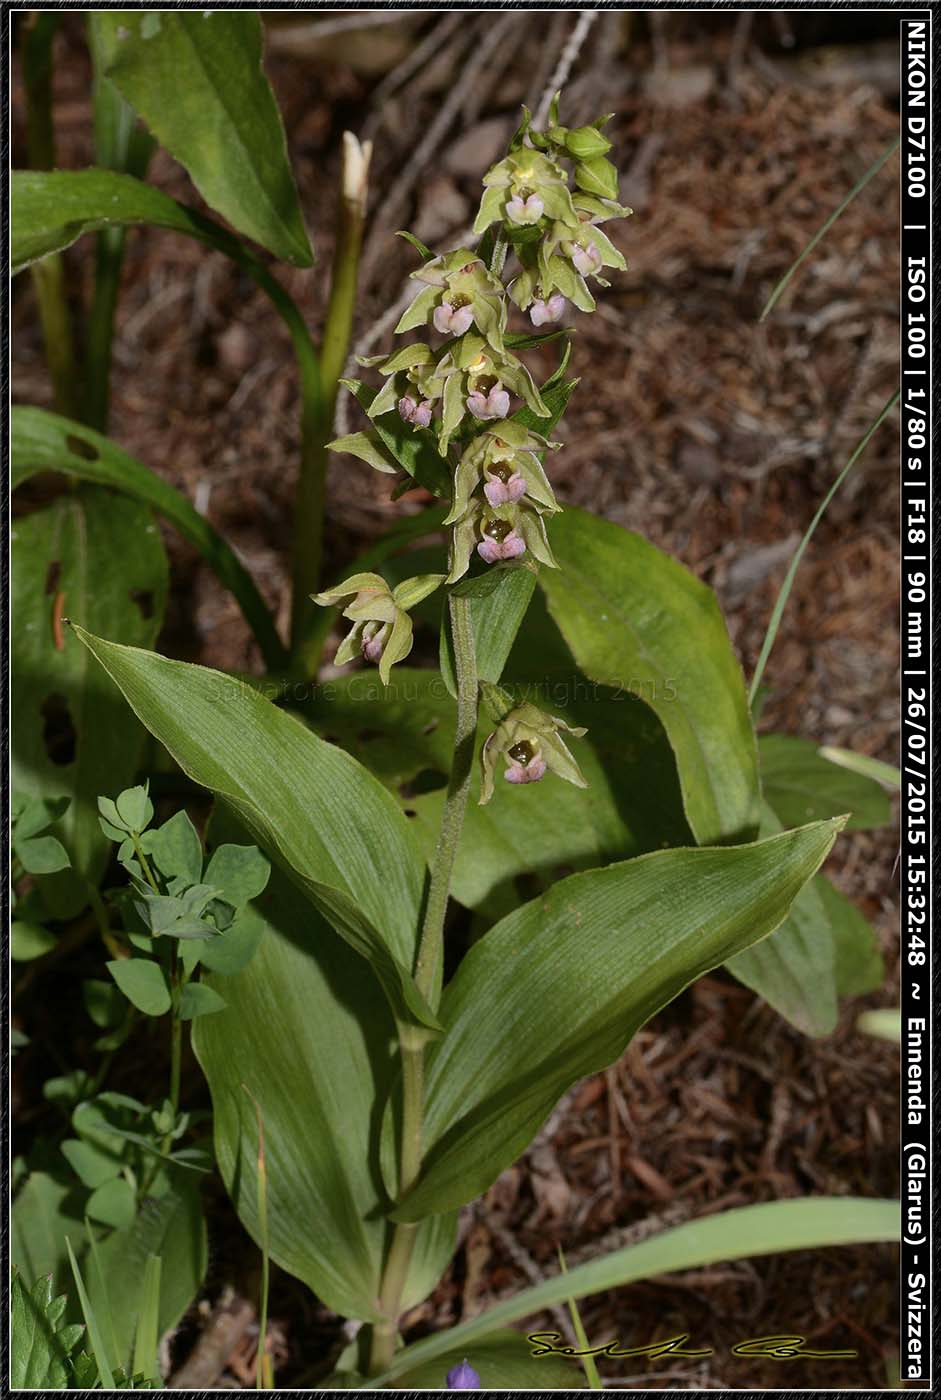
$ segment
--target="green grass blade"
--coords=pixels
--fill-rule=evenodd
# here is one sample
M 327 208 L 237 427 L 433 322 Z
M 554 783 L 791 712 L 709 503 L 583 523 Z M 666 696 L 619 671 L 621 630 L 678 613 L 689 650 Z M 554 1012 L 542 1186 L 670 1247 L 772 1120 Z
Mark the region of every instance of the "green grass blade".
M 66 1237 L 67 1250 L 91 1347 L 98 1369 L 101 1386 L 104 1390 L 115 1389 L 114 1379 L 107 1358 L 98 1321 L 91 1306 L 81 1273 L 73 1251 L 70 1239 Z
M 901 1010 L 893 1008 L 873 1009 L 862 1013 L 857 1019 L 857 1029 L 872 1036 L 898 1044 L 901 1039 Z
M 773 646 L 801 559 L 815 531 L 829 504 L 886 417 L 899 401 L 900 393 L 898 388 L 884 406 L 857 445 L 846 464 L 826 494 L 794 554 L 774 607 L 758 660 L 749 693 L 749 704 L 754 706 L 764 669 Z
M 100 1252 L 94 1228 L 87 1215 L 85 1221 L 86 1234 L 89 1242 L 89 1257 L 91 1261 L 91 1267 L 97 1276 L 98 1287 L 102 1298 L 109 1300 L 109 1306 L 107 1314 L 107 1324 L 110 1332 L 111 1346 L 111 1357 L 115 1368 L 119 1366 L 127 1359 L 121 1357 L 115 1328 L 114 1315 L 110 1305 L 110 1299 Z
M 818 751 L 819 755 L 830 762 L 896 790 L 901 788 L 901 774 L 899 769 L 894 766 L 844 748 L 829 746 L 821 746 Z
M 875 176 L 899 146 L 901 138 L 897 136 L 889 146 L 869 168 L 807 244 L 775 287 L 761 313 L 758 321 L 764 321 L 777 303 L 799 267 L 856 197 Z
M 579 1348 L 582 1354 L 580 1358 L 589 1388 L 598 1389 L 603 1389 L 601 1381 L 594 1358 L 589 1352 L 590 1346 L 575 1298 L 569 1298 L 567 1302 Z M 558 1252 L 560 1268 L 563 1275 L 568 1272 L 563 1251 L 560 1245 Z
M 162 1261 L 160 1255 L 150 1255 L 147 1259 L 140 1311 L 135 1338 L 132 1375 L 141 1375 L 148 1381 L 160 1381 L 160 1375 L 157 1363 L 157 1355 L 159 1340 L 159 1311 Z
M 844 1197 L 813 1197 L 805 1199 L 770 1202 L 730 1210 L 664 1231 L 653 1238 L 614 1251 L 525 1290 L 468 1321 L 403 1348 L 385 1373 L 370 1379 L 370 1388 L 382 1388 L 421 1365 L 450 1352 L 468 1350 L 473 1341 L 570 1298 L 579 1298 L 671 1272 L 696 1268 L 722 1261 L 844 1244 L 899 1241 L 901 1230 L 901 1210 L 899 1201 Z

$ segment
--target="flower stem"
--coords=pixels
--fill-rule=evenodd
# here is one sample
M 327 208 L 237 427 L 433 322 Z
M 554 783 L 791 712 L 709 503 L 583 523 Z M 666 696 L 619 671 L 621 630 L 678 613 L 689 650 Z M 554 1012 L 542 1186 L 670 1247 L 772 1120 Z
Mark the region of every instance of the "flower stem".
M 339 380 L 348 356 L 355 307 L 360 253 L 365 216 L 371 143 L 360 144 L 350 132 L 344 133 L 340 197 L 329 301 L 321 348 L 317 402 L 305 402 L 302 426 L 302 460 L 295 511 L 291 644 L 293 660 L 304 675 L 315 674 L 322 644 L 322 632 L 311 626 L 318 613 L 309 596 L 317 591 L 322 568 L 327 461 L 327 442 L 331 439 Z
M 469 599 L 450 595 L 449 604 L 458 694 L 457 717 L 453 764 L 433 862 L 428 895 L 415 968 L 415 982 L 433 1008 L 438 1004 L 443 973 L 443 934 L 450 887 L 470 787 L 477 722 L 478 688 L 474 637 Z M 402 1102 L 399 1193 L 402 1197 L 417 1180 L 421 1169 L 424 1072 L 424 1038 L 416 1038 L 413 1027 L 399 1026 L 402 1067 Z M 390 1365 L 394 1352 L 401 1301 L 406 1285 L 418 1225 L 401 1223 L 395 1227 L 380 1290 L 380 1305 L 385 1320 L 373 1327 L 370 1374 L 378 1374 Z
M 454 757 L 432 868 L 426 910 L 415 969 L 416 985 L 433 1007 L 437 1005 L 443 968 L 443 930 L 452 874 L 464 818 L 471 777 L 477 723 L 478 689 L 474 636 L 469 599 L 451 594 L 449 606 L 458 694 Z

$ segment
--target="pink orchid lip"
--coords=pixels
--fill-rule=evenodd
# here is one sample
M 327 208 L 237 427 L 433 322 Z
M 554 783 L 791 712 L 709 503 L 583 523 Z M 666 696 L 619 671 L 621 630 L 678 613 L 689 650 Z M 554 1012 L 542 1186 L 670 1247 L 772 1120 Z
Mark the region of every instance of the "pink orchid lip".
M 476 417 L 483 420 L 487 420 L 506 417 L 509 413 L 510 403 L 510 397 L 508 392 L 500 386 L 498 381 L 489 391 L 486 395 L 479 390 L 472 391 L 467 398 L 467 406 L 470 412 Z
M 366 660 L 377 664 L 382 657 L 389 632 L 389 624 L 382 624 L 370 635 L 364 635 L 361 648 L 362 654 Z
M 414 426 L 424 428 L 430 425 L 432 413 L 431 402 L 424 400 L 420 403 L 410 396 L 405 396 L 397 401 L 397 409 L 401 418 Z
M 436 329 L 443 334 L 463 335 L 473 323 L 473 308 L 469 305 L 454 307 L 445 302 L 435 308 L 433 316 L 433 323 Z
M 530 318 L 533 325 L 538 326 L 559 321 L 564 313 L 566 305 L 566 299 L 560 294 L 554 294 L 547 300 L 535 299 L 530 308 Z
M 504 560 L 516 558 L 525 553 L 526 547 L 525 541 L 515 530 L 511 530 L 501 542 L 486 535 L 477 547 L 477 551 L 480 557 L 489 564 Z
M 576 247 L 572 254 L 572 261 L 578 271 L 584 276 L 595 272 L 602 266 L 601 256 L 596 249 Z
M 522 784 L 541 781 L 547 770 L 545 761 L 537 756 L 533 758 L 525 765 L 515 762 L 510 765 L 505 772 L 506 781 L 516 784 Z
M 532 193 L 524 200 L 517 195 L 510 199 L 506 205 L 506 214 L 513 222 L 523 224 L 537 222 L 542 216 L 544 212 L 544 202 L 537 194 Z
M 494 507 L 505 504 L 518 502 L 526 492 L 526 482 L 524 477 L 518 473 L 511 476 L 507 482 L 497 479 L 488 480 L 484 486 L 484 493 L 490 505 Z

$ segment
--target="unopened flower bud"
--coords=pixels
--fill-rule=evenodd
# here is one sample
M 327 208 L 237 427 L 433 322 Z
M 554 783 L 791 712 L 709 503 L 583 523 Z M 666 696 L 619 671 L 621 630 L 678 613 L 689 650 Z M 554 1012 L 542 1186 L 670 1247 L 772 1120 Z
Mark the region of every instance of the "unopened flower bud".
M 510 407 L 510 396 L 498 379 L 485 392 L 483 388 L 476 388 L 468 395 L 467 406 L 470 412 L 480 420 L 489 420 L 507 417 Z
M 481 1377 L 465 1358 L 461 1363 L 449 1370 L 446 1377 L 446 1389 L 472 1389 L 481 1387 Z
M 469 302 L 461 305 L 444 302 L 435 309 L 433 316 L 433 323 L 436 329 L 443 334 L 449 334 L 455 336 L 463 335 L 470 327 L 474 320 L 473 308 Z
M 545 207 L 544 202 L 537 194 L 531 193 L 524 199 L 519 195 L 515 195 L 507 201 L 505 208 L 506 217 L 512 222 L 519 225 L 531 225 L 537 223 L 543 215 Z
M 565 133 L 564 144 L 570 154 L 582 160 L 588 160 L 598 156 L 603 156 L 611 149 L 612 143 L 600 133 L 596 126 L 584 126 L 579 128 L 570 129 Z
M 531 305 L 529 314 L 533 325 L 537 327 L 545 324 L 558 322 L 564 313 L 567 303 L 565 297 L 556 292 L 546 300 L 536 298 Z
M 397 406 L 400 417 L 417 428 L 427 428 L 431 422 L 432 412 L 432 405 L 428 400 L 416 401 L 412 396 L 404 396 L 398 400 Z

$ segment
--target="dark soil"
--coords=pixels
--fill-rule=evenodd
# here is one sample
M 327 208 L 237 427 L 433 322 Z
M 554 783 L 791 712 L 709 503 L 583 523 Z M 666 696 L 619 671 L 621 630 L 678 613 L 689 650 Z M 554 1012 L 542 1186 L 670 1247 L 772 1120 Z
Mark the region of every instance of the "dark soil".
M 632 219 L 614 229 L 631 267 L 579 322 L 572 367 L 584 382 L 562 424 L 553 475 L 558 495 L 646 534 L 716 589 L 746 675 L 752 672 L 785 568 L 820 499 L 898 382 L 896 162 L 894 158 L 828 234 L 764 324 L 757 317 L 777 279 L 898 129 L 890 39 L 851 13 L 784 18 L 685 14 L 599 17 L 567 83 L 566 117 L 573 126 L 607 109 Z M 462 1245 L 449 1275 L 407 1321 L 409 1335 L 450 1325 L 554 1269 L 560 1243 L 570 1264 L 667 1225 L 746 1203 L 815 1194 L 892 1196 L 898 1192 L 898 1061 L 891 1047 L 854 1031 L 861 1008 L 897 1003 L 896 832 L 843 837 L 827 870 L 877 927 L 890 975 L 878 995 L 847 1004 L 838 1031 L 818 1042 L 801 1036 L 723 972 L 702 979 L 640 1033 L 618 1065 L 574 1089 L 531 1149 L 462 1220 Z M 576 19 L 570 15 L 427 15 L 317 37 L 326 13 L 281 15 L 269 39 L 269 70 L 281 104 L 319 266 L 283 275 L 315 328 L 324 313 L 340 133 L 345 127 L 374 137 L 372 210 L 357 338 L 361 342 L 400 293 L 414 255 L 392 232 L 405 225 L 442 248 L 471 222 L 480 175 L 510 131 L 521 100 L 535 106 Z M 115 350 L 111 435 L 192 497 L 236 548 L 286 626 L 299 393 L 287 335 L 262 295 L 220 255 L 160 231 L 137 231 L 128 240 Z M 883 1246 L 767 1257 L 649 1281 L 583 1303 L 587 1335 L 629 1346 L 682 1333 L 715 1352 L 708 1359 L 606 1365 L 626 1388 L 884 1388 L 897 1347 L 896 1254 Z M 766 675 L 769 694 L 760 725 L 895 761 L 898 724 L 898 492 L 896 419 L 889 419 L 830 508 L 804 559 Z M 237 607 L 192 548 L 168 533 L 174 591 L 160 648 L 216 667 L 259 670 L 260 659 Z M 317 1384 L 340 1345 L 340 1323 L 292 1279 L 275 1271 L 271 1334 L 279 1385 Z M 417 502 L 390 503 L 389 480 L 348 459 L 333 460 L 327 543 L 330 573 Z M 216 1303 L 254 1297 L 255 1256 L 219 1187 L 207 1193 L 212 1243 L 209 1297 L 172 1345 L 179 1366 Z M 60 165 L 91 162 L 87 62 L 76 16 L 66 19 L 55 78 Z M 50 404 L 32 293 L 25 277 L 15 283 L 13 399 Z M 738 1360 L 729 1348 L 746 1337 L 796 1332 L 818 1348 L 855 1348 L 856 1360 Z M 253 1385 L 252 1309 L 206 1385 Z M 387 76 L 436 25 L 439 41 L 405 87 Z M 174 194 L 197 201 L 183 171 L 161 153 L 150 178 Z M 86 241 L 65 256 L 78 298 L 88 296 L 93 261 Z M 443 104 L 465 85 L 453 122 L 432 150 L 420 147 Z M 496 23 L 503 27 L 486 65 L 466 84 L 473 57 Z M 189 1104 L 201 1093 L 198 1070 L 189 1066 Z

